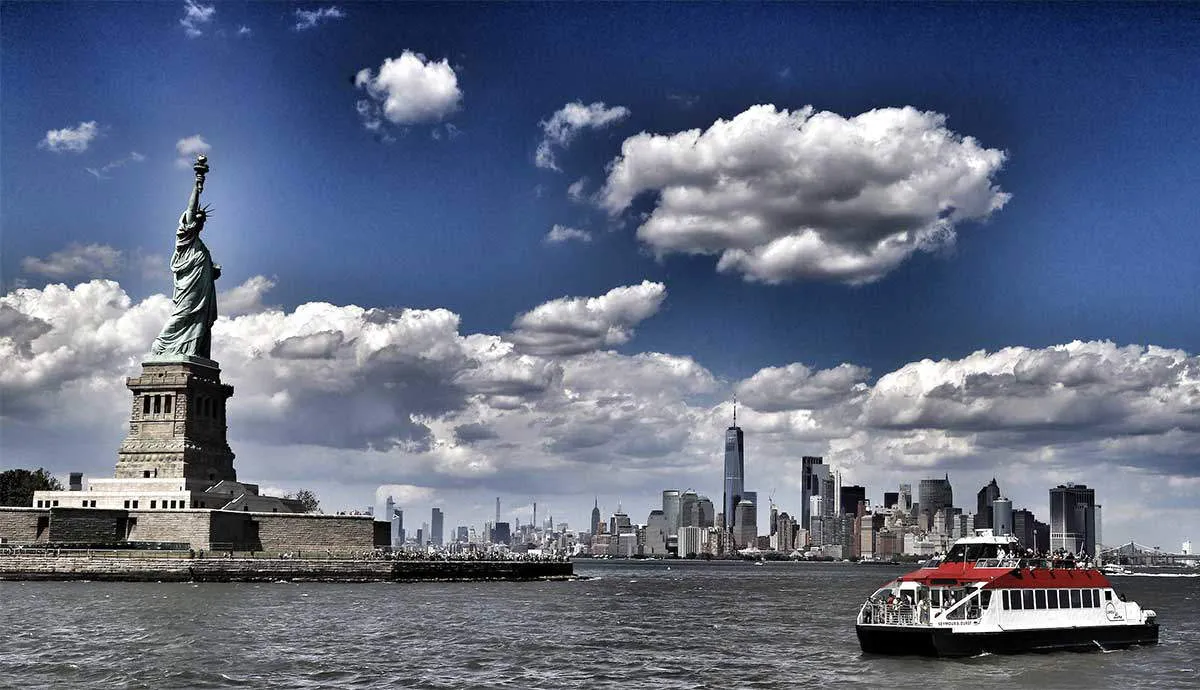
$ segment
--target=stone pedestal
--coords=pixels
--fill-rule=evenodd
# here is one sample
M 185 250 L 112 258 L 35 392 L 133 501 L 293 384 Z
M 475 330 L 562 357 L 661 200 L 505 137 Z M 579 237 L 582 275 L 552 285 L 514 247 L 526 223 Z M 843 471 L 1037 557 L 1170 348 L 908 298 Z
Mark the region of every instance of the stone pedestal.
M 119 479 L 168 478 L 184 479 L 188 488 L 201 488 L 223 480 L 237 480 L 233 465 L 234 455 L 227 441 L 226 402 L 233 394 L 234 388 L 221 382 L 219 365 L 215 361 L 194 357 L 152 357 L 143 362 L 141 376 L 126 379 L 126 384 L 133 394 L 129 433 L 119 448 L 115 477 Z

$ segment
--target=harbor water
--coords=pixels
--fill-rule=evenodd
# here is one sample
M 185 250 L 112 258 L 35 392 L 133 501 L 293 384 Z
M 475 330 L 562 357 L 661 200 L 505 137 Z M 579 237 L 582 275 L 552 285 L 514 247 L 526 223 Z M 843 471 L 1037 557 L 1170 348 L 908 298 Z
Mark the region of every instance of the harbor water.
M 582 561 L 575 566 L 580 581 L 387 584 L 249 584 L 0 582 L 0 687 L 277 688 L 726 688 L 875 687 L 1200 688 L 1200 576 L 1195 569 L 1111 578 L 1119 591 L 1157 612 L 1162 627 L 1159 645 L 1108 652 L 989 656 L 952 660 L 863 656 L 855 639 L 854 618 L 864 597 L 905 568 L 834 563 L 743 563 Z

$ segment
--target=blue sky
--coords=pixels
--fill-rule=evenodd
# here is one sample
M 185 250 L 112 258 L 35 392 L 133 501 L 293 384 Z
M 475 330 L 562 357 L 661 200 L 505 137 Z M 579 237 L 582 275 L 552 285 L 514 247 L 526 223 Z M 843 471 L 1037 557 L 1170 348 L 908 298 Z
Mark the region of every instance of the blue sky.
M 881 423 L 877 413 L 788 406 L 760 390 L 763 425 L 756 440 L 750 401 L 747 446 L 764 450 L 762 475 L 789 474 L 793 455 L 826 453 L 877 495 L 905 476 L 915 484 L 924 472 L 961 471 L 963 497 L 1008 465 L 1030 485 L 1015 497 L 1044 514 L 1045 486 L 1062 478 L 1097 484 L 1087 473 L 1098 461 L 1145 482 L 1176 481 L 1175 519 L 1196 524 L 1199 455 L 1185 449 L 1200 427 L 1195 378 L 1200 306 L 1200 202 L 1197 198 L 1200 12 L 1194 5 L 559 4 L 403 5 L 190 4 L 175 3 L 3 4 L 0 279 L 5 292 L 113 278 L 136 312 L 170 287 L 163 264 L 191 174 L 176 164 L 180 141 L 199 135 L 212 162 L 205 198 L 217 208 L 205 239 L 224 269 L 223 290 L 263 277 L 228 327 L 245 331 L 264 304 L 292 317 L 306 303 L 451 312 L 459 339 L 487 334 L 531 367 L 559 368 L 561 378 L 611 352 L 613 392 L 631 405 L 682 406 L 675 433 L 624 420 L 609 427 L 566 417 L 597 434 L 645 433 L 657 439 L 654 455 L 587 440 L 550 445 L 532 466 L 508 455 L 527 439 L 498 431 L 518 404 L 531 428 L 553 420 L 552 394 L 491 406 L 479 396 L 423 411 L 432 421 L 411 421 L 416 404 L 393 403 L 406 431 L 390 441 L 304 440 L 313 465 L 365 444 L 381 457 L 339 459 L 365 470 L 356 482 L 296 473 L 239 449 L 241 473 L 269 485 L 314 485 L 337 504 L 356 505 L 371 479 L 412 487 L 414 502 L 445 501 L 450 521 L 487 516 L 487 496 L 512 490 L 500 477 L 571 476 L 571 490 L 548 478 L 542 491 L 579 525 L 594 493 L 648 510 L 655 490 L 690 483 L 715 494 L 721 421 L 713 424 L 712 459 L 690 449 L 720 402 L 765 370 L 800 363 L 817 372 L 845 363 L 871 371 L 849 379 L 880 396 L 879 379 L 928 357 L 969 369 L 971 352 L 1018 346 L 1037 354 L 1077 340 L 1170 349 L 1181 356 L 1170 392 L 1182 401 L 1161 424 L 1100 414 L 1087 425 L 1055 404 L 1027 425 L 1004 417 Z M 942 238 L 872 273 L 831 277 L 822 256 L 786 260 L 777 273 L 747 261 L 717 270 L 722 250 L 760 246 L 732 225 L 716 250 L 699 227 L 656 241 L 645 227 L 687 215 L 667 197 L 690 184 L 688 164 L 664 165 L 634 141 L 641 132 L 682 147 L 681 132 L 707 132 L 760 104 L 795 113 L 808 106 L 842 124 L 872 110 L 905 108 L 942 117 L 921 122 L 913 138 L 949 133 L 943 152 L 908 172 L 947 176 L 968 158 L 964 137 L 996 159 L 957 196 L 945 190 L 971 175 L 948 176 L 918 192 L 950 215 L 953 243 Z M 717 182 L 692 188 L 694 202 L 758 222 L 845 171 L 837 154 L 798 188 L 792 175 L 817 157 L 821 144 L 780 144 L 788 126 L 766 116 L 767 135 L 732 125 L 732 133 L 799 156 L 748 174 L 719 160 L 712 180 L 748 182 L 747 194 L 734 198 Z M 489 470 L 469 477 L 428 460 L 428 472 L 406 473 L 407 452 L 430 455 L 442 441 L 437 425 L 487 425 L 498 435 L 471 444 Z M 627 365 L 655 353 L 687 359 L 708 383 L 683 385 L 668 404 L 618 384 Z M 538 350 L 547 326 L 531 316 L 524 341 L 515 319 L 543 304 L 557 334 L 583 312 L 620 332 L 592 347 Z M 363 86 L 406 52 L 423 56 L 415 74 L 432 88 L 450 72 L 456 97 Z M 552 148 L 558 171 L 535 164 L 553 114 L 575 102 L 610 114 L 606 123 L 575 127 Z M 3 416 L 9 450 L 34 464 L 34 432 L 50 422 L 15 402 Z M 629 295 L 632 307 L 554 310 L 559 297 L 595 297 L 646 281 L 662 287 Z M 267 458 L 289 432 L 263 424 L 230 432 Z M 814 224 L 822 238 L 894 217 L 878 202 L 858 217 Z M 77 137 L 82 123 L 96 123 L 82 150 L 46 143 L 50 131 L 68 129 Z M 907 450 L 899 461 L 882 448 L 936 433 L 940 452 Z M 1110 389 L 1076 390 L 1088 410 L 1133 385 L 1123 378 Z M 75 322 L 44 305 L 22 312 L 69 331 Z M 379 111 L 388 95 L 419 109 L 395 122 Z M 1164 391 L 1146 389 L 1124 409 L 1147 415 Z M 78 380 L 64 373 L 34 383 L 43 391 L 67 391 Z M 555 224 L 587 232 L 591 240 L 546 241 Z M 628 204 L 615 172 L 621 157 L 630 171 Z M 105 451 L 84 464 L 101 476 L 113 458 Z M 123 376 L 132 351 L 114 354 L 114 381 Z M 605 471 L 638 478 L 606 491 Z M 1112 510 L 1119 536 L 1140 536 Z M 33 341 L 24 368 L 50 345 Z M 262 394 L 289 389 L 282 373 Z M 567 187 L 581 180 L 583 199 L 571 199 Z M 981 197 L 997 206 L 970 210 Z

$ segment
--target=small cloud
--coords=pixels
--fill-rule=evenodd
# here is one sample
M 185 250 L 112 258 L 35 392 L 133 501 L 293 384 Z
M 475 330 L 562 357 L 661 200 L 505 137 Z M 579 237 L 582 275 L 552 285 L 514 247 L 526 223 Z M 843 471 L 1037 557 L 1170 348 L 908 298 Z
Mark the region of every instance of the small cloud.
M 679 105 L 681 108 L 686 110 L 691 108 L 699 102 L 700 97 L 696 95 L 675 93 L 668 93 L 667 99 Z
M 584 190 L 588 178 L 582 178 L 568 186 L 567 193 L 569 199 L 576 202 L 581 202 L 586 201 L 586 197 Z
M 35 274 L 58 280 L 77 277 L 96 278 L 114 275 L 124 268 L 125 260 L 123 252 L 108 245 L 72 243 L 62 250 L 54 252 L 44 259 L 36 257 L 25 257 L 21 262 L 21 269 L 27 273 Z
M 354 87 L 365 90 L 369 97 L 356 101 L 356 109 L 367 129 L 373 132 L 380 131 L 384 119 L 399 126 L 440 122 L 458 109 L 462 95 L 455 72 L 446 59 L 435 62 L 418 53 L 406 50 L 397 58 L 386 58 L 376 73 L 370 68 L 364 68 L 355 74 Z M 459 130 L 447 128 L 444 133 L 452 136 Z
M 145 156 L 135 151 L 127 156 L 110 162 L 98 168 L 85 167 L 85 171 L 99 179 L 107 179 L 109 173 L 113 170 L 124 166 L 129 163 L 135 163 L 145 161 Z
M 535 156 L 535 164 L 540 168 L 559 171 L 555 159 L 555 150 L 565 149 L 581 129 L 600 129 L 620 121 L 630 114 L 629 109 L 622 106 L 607 107 L 602 101 L 584 105 L 580 100 L 567 104 L 554 113 L 550 118 L 539 123 L 544 133 L 544 138 L 538 145 Z
M 777 72 L 777 76 L 782 80 L 786 80 L 791 77 L 792 71 L 790 66 L 785 66 Z
M 192 39 L 203 35 L 202 26 L 211 22 L 216 11 L 215 5 L 202 5 L 194 0 L 185 0 L 185 16 L 178 21 L 184 27 L 186 35 Z
M 548 244 L 557 244 L 572 241 L 589 242 L 593 239 L 591 233 L 587 231 L 556 224 L 547 234 L 543 240 Z
M 56 153 L 66 152 L 79 153 L 86 151 L 91 142 L 99 135 L 99 128 L 96 121 L 82 122 L 75 128 L 68 127 L 60 129 L 47 131 L 45 137 L 37 146 Z
M 237 35 L 240 37 L 248 37 L 252 35 L 252 30 L 248 26 L 240 25 L 237 31 Z
M 314 10 L 308 10 L 296 9 L 295 14 L 296 22 L 294 26 L 294 30 L 301 31 L 313 28 L 319 23 L 326 20 L 333 20 L 345 18 L 345 14 L 341 9 L 336 6 L 328 6 L 330 7 L 321 8 Z
M 208 153 L 211 149 L 211 145 L 199 134 L 195 134 L 181 139 L 176 142 L 176 148 L 179 157 L 176 160 L 176 166 L 183 168 L 187 168 L 192 164 L 196 155 Z

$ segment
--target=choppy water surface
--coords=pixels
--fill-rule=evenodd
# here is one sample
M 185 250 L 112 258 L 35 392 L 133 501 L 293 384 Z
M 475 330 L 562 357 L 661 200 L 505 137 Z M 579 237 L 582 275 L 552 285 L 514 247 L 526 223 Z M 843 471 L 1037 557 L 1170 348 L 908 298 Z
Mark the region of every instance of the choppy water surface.
M 788 688 L 839 685 L 870 687 L 1200 687 L 1200 578 L 1114 577 L 1118 589 L 1158 612 L 1162 628 L 1160 645 L 1108 653 L 990 656 L 959 660 L 864 657 L 859 651 L 852 623 L 862 598 L 901 570 L 848 564 L 735 564 L 602 562 L 577 564 L 576 572 L 596 580 L 548 583 L 314 584 L 216 584 L 0 583 L 0 687 L 83 687 L 208 688 L 240 687 L 581 688 Z

